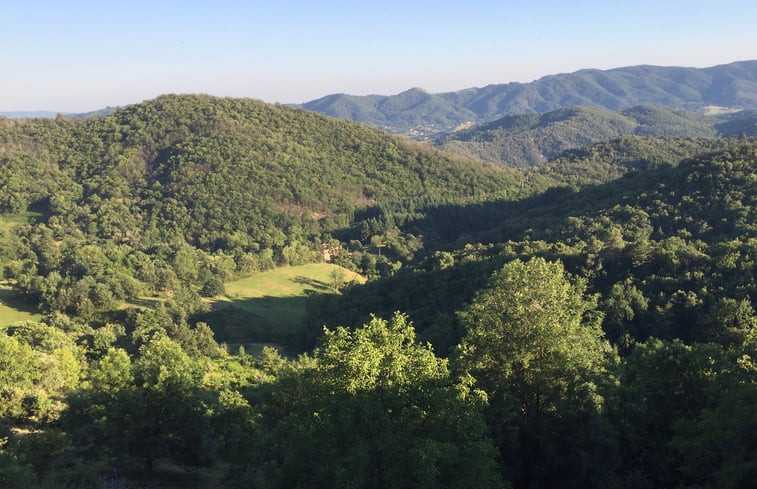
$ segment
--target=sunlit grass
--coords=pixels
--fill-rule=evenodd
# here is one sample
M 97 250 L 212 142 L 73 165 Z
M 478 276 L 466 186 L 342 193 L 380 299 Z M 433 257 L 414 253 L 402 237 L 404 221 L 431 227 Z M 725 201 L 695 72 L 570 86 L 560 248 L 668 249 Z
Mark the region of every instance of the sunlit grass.
M 226 297 L 230 300 L 259 298 L 304 297 L 313 293 L 334 293 L 332 272 L 341 273 L 344 281 L 349 282 L 353 280 L 363 284 L 366 280 L 358 274 L 333 264 L 323 263 L 316 263 L 290 267 L 283 267 L 225 284 Z
M 4 282 L 0 282 L 0 326 L 9 324 L 20 321 L 31 320 L 36 321 L 40 319 L 41 315 L 33 311 L 33 306 L 18 298 L 8 283 Z
M 44 216 L 42 212 L 28 210 L 21 213 L 12 215 L 0 215 L 0 231 L 9 230 L 21 225 L 37 221 L 43 218 Z
M 364 283 L 365 277 L 333 264 L 318 263 L 289 267 L 283 267 L 225 284 L 226 294 L 209 300 L 212 305 L 212 312 L 207 315 L 208 322 L 214 327 L 218 339 L 236 347 L 241 343 L 247 348 L 256 343 L 277 343 L 294 335 L 302 329 L 306 315 L 306 304 L 308 296 L 315 294 L 334 294 L 339 293 L 334 286 L 352 281 Z

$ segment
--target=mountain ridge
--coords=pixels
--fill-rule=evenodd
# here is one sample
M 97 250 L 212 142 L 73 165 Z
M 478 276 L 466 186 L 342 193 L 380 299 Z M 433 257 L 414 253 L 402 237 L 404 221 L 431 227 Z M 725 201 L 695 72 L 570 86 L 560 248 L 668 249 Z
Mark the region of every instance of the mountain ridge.
M 487 122 L 509 114 L 541 113 L 576 105 L 593 106 L 617 111 L 644 104 L 659 105 L 675 109 L 702 110 L 708 106 L 744 109 L 757 109 L 757 60 L 746 60 L 704 68 L 693 68 L 669 66 L 639 65 L 602 70 L 589 68 L 570 73 L 550 74 L 527 83 L 515 82 L 489 85 L 433 94 L 425 92 L 425 100 L 406 111 L 386 110 L 387 105 L 395 109 L 393 102 L 407 97 L 409 92 L 418 95 L 419 89 L 412 89 L 390 96 L 375 95 L 359 96 L 338 94 L 338 104 L 331 103 L 336 95 L 330 95 L 296 106 L 331 116 L 350 119 L 392 132 L 420 138 L 451 131 L 462 124 Z
M 0 112 L 0 117 L 4 117 L 10 119 L 39 118 L 54 118 L 60 115 L 68 119 L 81 119 L 109 115 L 116 111 L 119 107 L 108 106 L 104 108 L 87 112 L 60 112 L 43 110 L 31 111 L 10 111 Z

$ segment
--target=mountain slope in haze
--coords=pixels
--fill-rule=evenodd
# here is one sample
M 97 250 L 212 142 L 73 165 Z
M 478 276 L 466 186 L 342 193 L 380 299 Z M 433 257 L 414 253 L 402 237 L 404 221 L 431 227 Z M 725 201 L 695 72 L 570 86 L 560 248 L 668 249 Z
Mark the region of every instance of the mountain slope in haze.
M 720 134 L 728 136 L 740 136 L 753 137 L 757 136 L 757 110 L 744 110 L 742 111 L 728 115 L 724 120 L 716 125 L 716 129 Z
M 62 115 L 68 119 L 84 119 L 92 117 L 98 117 L 110 115 L 120 108 L 109 106 L 102 109 L 97 110 L 88 112 L 80 113 L 68 113 Z
M 448 132 L 462 124 L 488 122 L 509 114 L 542 113 L 576 105 L 599 107 L 611 110 L 623 110 L 643 104 L 651 104 L 687 110 L 701 110 L 708 106 L 748 109 L 757 109 L 757 61 L 743 61 L 703 69 L 678 67 L 637 66 L 603 70 L 589 69 L 567 74 L 550 75 L 529 83 L 514 83 L 490 85 L 482 88 L 470 88 L 454 92 L 420 95 L 418 88 L 410 91 L 416 103 L 406 104 L 401 102 L 408 97 L 408 92 L 390 96 L 365 96 L 333 95 L 302 104 L 303 108 L 336 117 L 348 118 L 390 131 L 419 137 Z
M 0 116 L 11 119 L 26 118 L 52 118 L 56 117 L 58 113 L 51 111 L 8 111 L 6 112 L 0 112 Z
M 568 187 L 576 190 L 589 185 L 603 184 L 615 180 L 632 171 L 647 171 L 664 166 L 675 166 L 681 161 L 704 154 L 720 151 L 735 143 L 733 139 L 719 138 L 708 138 L 652 137 L 631 135 L 595 143 L 589 146 L 568 150 L 546 163 L 528 169 L 528 175 L 538 174 L 548 181 L 555 182 L 555 187 Z
M 621 112 L 615 112 L 593 107 L 574 107 L 553 111 L 543 114 L 530 114 L 506 116 L 495 121 L 452 133 L 435 140 L 434 144 L 443 150 L 479 160 L 500 163 L 510 166 L 530 166 L 544 163 L 563 152 L 605 140 L 628 135 L 635 135 L 655 137 L 683 137 L 694 138 L 722 136 L 728 129 L 737 129 L 745 125 L 746 117 L 741 118 L 741 125 L 734 123 L 733 127 L 721 125 L 719 131 L 715 126 L 725 121 L 727 116 L 707 116 L 693 112 L 680 111 L 657 106 L 638 106 Z
M 0 117 L 3 117 L 11 119 L 28 118 L 56 118 L 59 114 L 68 119 L 80 119 L 92 117 L 108 115 L 113 113 L 118 107 L 109 107 L 89 112 L 81 113 L 65 113 L 50 111 L 18 111 L 0 112 Z
M 416 136 L 422 136 L 427 132 L 435 133 L 444 132 L 459 125 L 460 121 L 476 120 L 477 116 L 472 110 L 419 88 L 413 88 L 390 97 L 374 95 L 359 97 L 342 94 L 330 95 L 303 105 L 302 108 L 339 118 L 357 121 L 392 133 L 404 133 Z

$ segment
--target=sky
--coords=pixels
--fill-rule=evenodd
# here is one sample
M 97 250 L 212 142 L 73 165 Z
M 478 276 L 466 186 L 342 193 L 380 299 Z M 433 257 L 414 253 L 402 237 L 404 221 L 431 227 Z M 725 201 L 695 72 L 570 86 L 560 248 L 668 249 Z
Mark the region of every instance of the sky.
M 167 93 L 206 93 L 219 96 L 250 97 L 270 102 L 301 103 L 333 93 L 366 94 L 392 94 L 417 86 L 434 93 L 498 83 L 527 82 L 546 75 L 588 68 L 604 69 L 643 64 L 704 67 L 757 58 L 757 4 L 754 0 L 688 1 L 533 0 L 517 1 L 460 0 L 310 1 L 204 1 L 184 0 L 0 1 L 0 111 L 35 110 L 83 112 L 140 102 Z

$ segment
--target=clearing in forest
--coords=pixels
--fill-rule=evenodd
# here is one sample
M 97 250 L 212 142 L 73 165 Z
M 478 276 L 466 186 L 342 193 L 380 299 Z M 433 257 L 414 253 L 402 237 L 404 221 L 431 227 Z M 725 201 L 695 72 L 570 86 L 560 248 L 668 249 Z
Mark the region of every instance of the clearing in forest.
M 27 320 L 36 321 L 40 319 L 42 315 L 32 312 L 32 306 L 18 298 L 10 285 L 6 282 L 0 281 L 0 326 Z
M 212 299 L 212 311 L 197 319 L 208 322 L 214 330 L 218 341 L 227 343 L 230 351 L 242 343 L 247 348 L 253 344 L 264 343 L 287 343 L 303 329 L 306 312 L 306 303 L 308 296 L 316 294 L 337 294 L 339 288 L 353 281 L 364 284 L 365 278 L 356 273 L 336 265 L 325 263 L 317 263 L 297 266 L 282 267 L 225 284 L 225 295 Z

